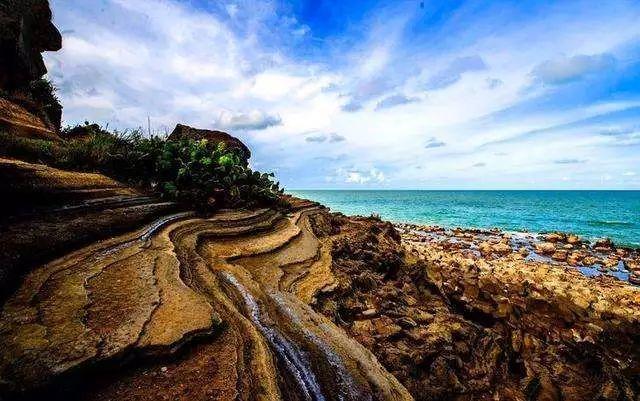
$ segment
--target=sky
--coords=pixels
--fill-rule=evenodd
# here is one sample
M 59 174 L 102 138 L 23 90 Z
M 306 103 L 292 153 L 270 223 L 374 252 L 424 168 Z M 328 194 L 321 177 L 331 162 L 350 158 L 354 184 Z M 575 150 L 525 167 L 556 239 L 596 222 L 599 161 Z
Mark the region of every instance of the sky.
M 252 168 L 274 172 L 286 189 L 640 189 L 640 1 L 496 1 L 430 0 L 362 1 L 327 0 L 286 2 L 275 0 L 51 0 L 55 23 L 63 34 L 63 50 L 45 54 L 45 61 L 64 107 L 63 123 L 71 125 L 91 120 L 120 131 L 147 125 L 149 118 L 153 133 L 169 133 L 177 123 L 228 131 L 252 148 Z

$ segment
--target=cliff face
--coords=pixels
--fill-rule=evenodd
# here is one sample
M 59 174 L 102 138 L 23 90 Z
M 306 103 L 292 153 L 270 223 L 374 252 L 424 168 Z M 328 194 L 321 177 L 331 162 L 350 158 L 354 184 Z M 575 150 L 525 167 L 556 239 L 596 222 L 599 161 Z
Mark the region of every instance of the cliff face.
M 56 99 L 49 97 L 49 88 L 42 88 L 42 83 L 38 81 L 47 71 L 41 53 L 45 51 L 58 51 L 62 44 L 61 34 L 52 23 L 52 14 L 47 0 L 7 0 L 0 3 L 0 89 L 3 102 L 11 102 L 10 106 L 0 108 L 0 128 L 20 135 L 50 138 L 60 129 L 62 109 Z
M 61 34 L 51 22 L 52 14 L 47 0 L 5 0 L 0 5 L 0 52 L 2 59 L 0 66 L 0 88 L 7 90 L 25 87 L 32 81 L 40 78 L 47 72 L 41 54 L 45 51 L 55 51 L 60 50 L 62 43 Z

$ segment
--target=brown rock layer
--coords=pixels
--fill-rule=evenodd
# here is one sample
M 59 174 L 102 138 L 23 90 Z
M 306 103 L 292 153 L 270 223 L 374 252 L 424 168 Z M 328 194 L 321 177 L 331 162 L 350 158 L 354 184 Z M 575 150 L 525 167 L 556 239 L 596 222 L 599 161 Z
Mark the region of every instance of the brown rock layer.
M 325 219 L 328 213 L 311 202 L 295 201 L 289 216 L 270 209 L 221 211 L 207 218 L 179 214 L 161 218 L 154 223 L 67 253 L 32 270 L 5 303 L 0 314 L 0 391 L 7 397 L 27 399 L 105 399 L 330 400 L 408 400 L 412 397 L 377 361 L 374 356 L 325 317 L 313 311 L 305 302 L 333 285 L 335 280 L 330 270 L 331 240 L 319 240 L 312 228 L 315 222 Z M 55 176 L 64 176 L 65 172 L 46 172 Z M 78 209 L 78 216 L 89 212 Z

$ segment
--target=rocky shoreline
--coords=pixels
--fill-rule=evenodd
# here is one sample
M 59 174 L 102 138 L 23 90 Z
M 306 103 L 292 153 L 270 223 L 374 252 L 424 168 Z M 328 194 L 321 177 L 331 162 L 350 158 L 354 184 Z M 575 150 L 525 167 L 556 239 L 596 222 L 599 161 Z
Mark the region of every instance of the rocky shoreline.
M 370 350 L 391 373 L 419 400 L 606 400 L 637 399 L 639 362 L 637 333 L 640 327 L 640 292 L 637 287 L 605 274 L 590 279 L 565 262 L 550 258 L 571 239 L 558 234 L 541 239 L 533 236 L 528 245 L 518 236 L 497 231 L 455 230 L 448 232 L 442 228 L 392 224 L 371 218 L 357 218 L 332 215 L 334 231 L 349 232 L 345 239 L 335 242 L 332 253 L 337 284 L 334 291 L 319 295 L 314 308 L 329 317 Z M 556 240 L 553 254 L 548 250 L 537 257 L 522 250 Z M 588 257 L 605 252 L 602 241 L 597 247 L 577 246 Z M 620 257 L 612 244 L 607 256 L 618 255 L 624 264 L 638 256 L 633 251 Z
M 502 231 L 498 229 L 487 230 L 458 228 L 449 229 L 439 226 L 398 223 L 394 226 L 402 233 L 403 239 L 409 243 L 425 244 L 447 251 L 459 252 L 472 259 L 496 260 L 506 258 L 515 261 L 548 263 L 558 267 L 569 267 L 577 270 L 587 277 L 608 276 L 636 285 L 640 285 L 640 249 L 618 246 L 607 238 L 590 241 L 571 233 L 555 232 L 541 234 L 524 232 Z

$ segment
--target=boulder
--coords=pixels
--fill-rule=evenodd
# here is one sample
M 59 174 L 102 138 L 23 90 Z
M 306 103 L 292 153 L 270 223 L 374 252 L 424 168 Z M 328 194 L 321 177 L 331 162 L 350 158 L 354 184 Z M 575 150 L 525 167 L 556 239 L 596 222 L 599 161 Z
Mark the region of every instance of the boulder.
M 560 233 L 550 233 L 546 235 L 545 236 L 545 240 L 548 242 L 556 243 L 557 242 L 564 242 L 566 238 L 566 236 L 564 234 Z
M 551 255 L 556 252 L 556 248 L 554 244 L 550 242 L 543 242 L 535 245 L 536 249 L 536 253 L 537 252 L 544 255 Z
M 170 140 L 192 139 L 197 140 L 205 139 L 211 142 L 222 142 L 226 144 L 226 146 L 232 149 L 238 149 L 246 161 L 250 158 L 251 153 L 248 147 L 238 139 L 225 132 L 220 131 L 195 128 L 181 124 L 177 124 L 175 128 L 168 138 Z
M 613 242 L 608 238 L 603 238 L 595 241 L 593 245 L 594 250 L 598 251 L 599 252 L 606 252 L 612 249 L 613 247 Z
M 45 51 L 58 51 L 62 44 L 61 34 L 52 23 L 52 14 L 47 0 L 2 0 L 0 4 L 0 84 L 2 107 L 0 107 L 0 129 L 7 132 L 17 135 L 49 139 L 57 139 L 57 133 L 60 129 L 62 114 L 62 107 L 55 95 L 55 91 L 49 81 L 40 78 L 47 72 L 41 53 Z
M 568 234 L 566 242 L 569 244 L 574 245 L 578 245 L 582 242 L 580 238 L 576 235 L 574 234 Z
M 3 0 L 0 4 L 0 54 L 2 61 L 0 65 L 0 88 L 9 90 L 26 86 L 31 82 L 43 76 L 47 71 L 41 53 L 45 51 L 56 51 L 61 49 L 62 43 L 62 36 L 52 22 L 52 13 L 47 0 Z

